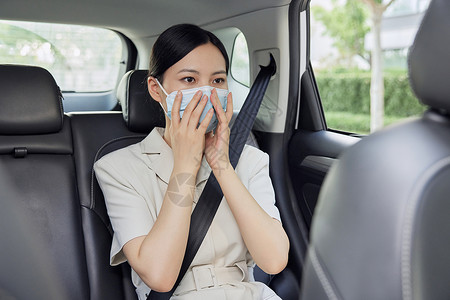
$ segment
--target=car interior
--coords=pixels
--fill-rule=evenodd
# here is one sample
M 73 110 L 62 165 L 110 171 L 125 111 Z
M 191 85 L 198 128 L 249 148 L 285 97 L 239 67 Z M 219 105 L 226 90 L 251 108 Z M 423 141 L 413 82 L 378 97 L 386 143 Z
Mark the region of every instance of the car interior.
M 408 65 L 411 85 L 420 101 L 429 108 L 424 115 L 363 137 L 328 129 L 310 61 L 310 0 L 260 0 L 216 2 L 206 1 L 131 1 L 116 2 L 105 0 L 63 2 L 54 0 L 31 1 L 18 0 L 0 2 L 0 20 L 11 20 L 86 25 L 114 30 L 120 37 L 125 49 L 120 65 L 119 77 L 113 90 L 100 93 L 75 93 L 62 90 L 54 75 L 43 67 L 0 63 L 0 252 L 0 299 L 137 299 L 129 265 L 109 266 L 109 256 L 113 232 L 102 193 L 93 170 L 94 163 L 108 153 L 141 141 L 154 127 L 165 127 L 164 111 L 147 93 L 146 79 L 151 47 L 160 33 L 171 25 L 179 23 L 193 23 L 213 32 L 221 39 L 231 57 L 236 36 L 243 32 L 248 45 L 250 82 L 254 80 L 261 65 L 267 65 L 272 54 L 277 65 L 276 74 L 271 78 L 266 94 L 247 143 L 270 154 L 270 174 L 283 224 L 290 241 L 289 263 L 280 274 L 270 275 L 255 267 L 255 279 L 266 283 L 283 299 L 449 299 L 450 260 L 447 254 L 450 249 L 448 211 L 450 211 L 448 178 L 450 173 L 449 66 L 450 41 L 449 28 L 450 1 L 432 0 L 409 54 Z M 243 101 L 250 88 L 229 75 L 230 90 Z M 239 105 L 234 112 L 235 117 L 239 112 Z

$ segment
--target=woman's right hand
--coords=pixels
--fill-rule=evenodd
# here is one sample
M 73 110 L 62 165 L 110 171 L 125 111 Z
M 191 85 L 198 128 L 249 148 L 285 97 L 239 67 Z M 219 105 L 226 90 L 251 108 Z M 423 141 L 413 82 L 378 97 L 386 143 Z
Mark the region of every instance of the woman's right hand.
M 182 96 L 179 91 L 173 104 L 171 125 L 166 129 L 170 131 L 170 142 L 174 157 L 174 166 L 159 214 L 150 232 L 145 236 L 141 236 L 128 241 L 123 248 L 124 253 L 133 269 L 137 272 L 142 280 L 152 289 L 162 292 L 168 292 L 175 283 L 182 264 L 187 242 L 192 205 L 194 195 L 195 179 L 201 164 L 203 150 L 205 146 L 205 132 L 213 114 L 212 108 L 198 127 L 199 118 L 208 100 L 200 91 L 195 95 L 184 111 L 183 118 L 180 118 L 179 112 Z
M 176 96 L 172 109 L 172 116 L 170 130 L 171 145 L 174 157 L 174 168 L 173 173 L 190 173 L 195 177 L 200 167 L 205 145 L 205 135 L 207 127 L 213 115 L 213 109 L 210 109 L 200 125 L 198 126 L 200 117 L 208 100 L 208 96 L 203 96 L 201 91 L 197 92 L 184 111 L 182 119 L 179 114 L 183 92 L 179 91 Z

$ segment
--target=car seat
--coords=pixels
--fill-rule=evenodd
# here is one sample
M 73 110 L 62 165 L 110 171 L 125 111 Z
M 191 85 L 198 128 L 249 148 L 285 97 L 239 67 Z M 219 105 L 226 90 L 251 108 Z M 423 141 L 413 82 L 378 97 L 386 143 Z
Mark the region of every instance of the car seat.
M 334 165 L 325 179 L 313 220 L 307 260 L 303 275 L 301 300 L 334 299 L 356 300 L 385 299 L 450 299 L 450 200 L 450 32 L 450 0 L 432 0 L 423 20 L 409 54 L 409 68 L 411 85 L 417 96 L 429 109 L 421 118 L 410 120 L 369 135 L 347 150 Z

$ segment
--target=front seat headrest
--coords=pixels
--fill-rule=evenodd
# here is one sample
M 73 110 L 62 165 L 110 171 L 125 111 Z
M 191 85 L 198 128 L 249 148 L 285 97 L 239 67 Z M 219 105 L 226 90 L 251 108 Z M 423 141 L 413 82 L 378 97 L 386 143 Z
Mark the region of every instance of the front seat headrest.
M 53 77 L 48 71 L 40 67 L 17 65 L 0 65 L 0 134 L 5 135 L 23 135 L 55 133 L 61 130 L 63 123 L 62 94 Z
M 159 104 L 150 97 L 147 88 L 147 82 L 146 82 L 148 71 L 146 70 L 132 70 L 125 74 L 119 84 L 117 91 L 117 97 L 122 107 L 123 116 L 127 126 L 131 131 L 138 132 L 148 133 L 155 127 L 165 127 L 165 120 L 164 113 Z
M 409 54 L 409 68 L 411 85 L 418 98 L 426 105 L 439 110 L 443 110 L 446 115 L 450 113 L 450 44 L 450 1 L 446 0 L 436 0 L 431 2 L 429 7 L 423 19 Z

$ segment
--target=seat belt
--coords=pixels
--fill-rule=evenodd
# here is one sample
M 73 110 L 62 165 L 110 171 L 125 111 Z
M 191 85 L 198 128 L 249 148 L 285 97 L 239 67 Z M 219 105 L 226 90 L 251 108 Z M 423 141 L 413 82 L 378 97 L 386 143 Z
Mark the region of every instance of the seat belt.
M 190 227 L 185 255 L 180 270 L 177 280 L 171 291 L 163 293 L 157 292 L 152 290 L 146 300 L 168 300 L 172 295 L 185 275 L 204 239 L 223 197 L 223 193 L 217 180 L 212 171 L 211 173 L 196 206 L 193 211 L 191 216 Z M 268 66 L 260 66 L 260 70 L 238 115 L 230 132 L 229 155 L 231 165 L 235 168 L 238 162 L 246 141 L 252 128 L 257 114 L 263 98 L 271 77 L 276 73 L 276 63 L 271 53 Z

